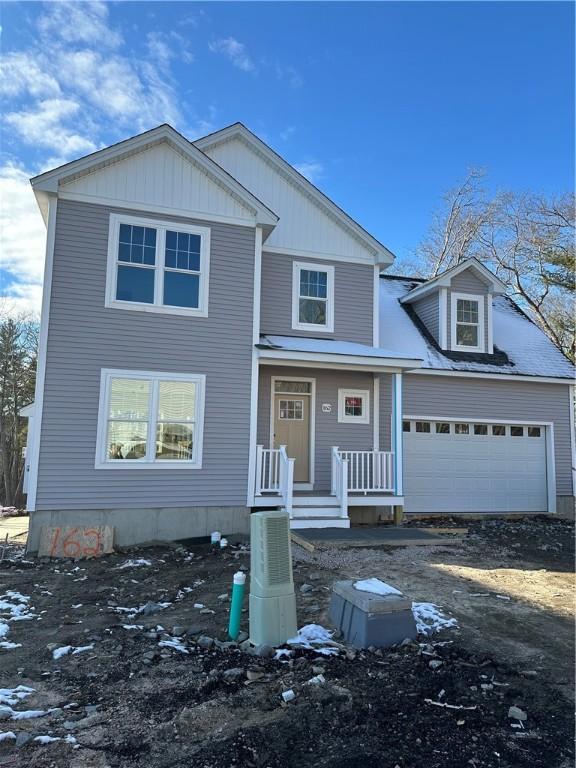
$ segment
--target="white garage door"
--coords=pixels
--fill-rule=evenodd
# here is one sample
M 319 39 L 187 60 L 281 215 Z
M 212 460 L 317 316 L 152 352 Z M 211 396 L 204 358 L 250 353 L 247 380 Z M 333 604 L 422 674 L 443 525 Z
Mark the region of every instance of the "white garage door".
M 470 422 L 403 421 L 405 512 L 433 512 L 547 512 L 546 450 L 544 426 L 490 424 Z

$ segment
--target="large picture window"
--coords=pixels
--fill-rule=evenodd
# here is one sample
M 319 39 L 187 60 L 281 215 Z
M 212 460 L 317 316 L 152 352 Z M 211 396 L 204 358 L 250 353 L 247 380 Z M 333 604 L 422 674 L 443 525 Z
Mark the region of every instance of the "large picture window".
M 210 232 L 208 228 L 112 214 L 110 220 L 106 301 L 106 306 L 127 309 L 203 316 L 207 316 L 210 245 Z
M 484 307 L 485 297 L 467 294 L 453 293 L 451 297 L 451 349 L 457 351 L 484 352 Z
M 96 462 L 96 468 L 145 467 L 168 467 L 197 468 L 201 467 L 205 379 L 204 375 L 174 374 L 112 370 L 102 371 Z
M 334 267 L 307 263 L 293 262 L 292 319 L 292 328 L 296 330 L 305 330 L 333 332 L 334 328 Z

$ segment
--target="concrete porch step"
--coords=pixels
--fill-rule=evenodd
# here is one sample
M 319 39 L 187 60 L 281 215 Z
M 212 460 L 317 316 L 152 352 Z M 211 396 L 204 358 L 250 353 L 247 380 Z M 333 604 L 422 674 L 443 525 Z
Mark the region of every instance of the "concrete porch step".
M 350 528 L 350 521 L 348 518 L 334 517 L 293 517 L 290 521 L 290 528 L 295 530 L 298 529 L 336 528 L 341 528 L 345 529 Z
M 296 492 L 293 496 L 293 506 L 303 507 L 307 506 L 316 507 L 323 507 L 334 506 L 336 503 L 336 497 L 328 494 L 324 495 L 301 495 Z
M 293 504 L 292 508 L 293 510 L 293 516 L 298 517 L 340 517 L 341 511 L 339 506 L 326 506 L 322 505 L 314 506 L 302 506 L 299 504 Z

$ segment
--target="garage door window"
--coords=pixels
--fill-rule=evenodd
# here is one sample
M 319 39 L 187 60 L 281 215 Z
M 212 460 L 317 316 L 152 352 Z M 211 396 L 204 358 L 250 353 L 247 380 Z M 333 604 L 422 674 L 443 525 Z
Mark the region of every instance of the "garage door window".
M 524 428 L 520 426 L 512 426 L 510 429 L 510 433 L 512 437 L 520 437 L 524 436 Z
M 541 428 L 539 427 L 528 427 L 528 437 L 540 437 L 541 435 Z
M 464 423 L 456 423 L 455 426 L 455 434 L 460 435 L 468 435 L 469 433 L 469 425 Z
M 435 427 L 436 429 L 436 433 L 439 434 L 449 434 L 450 432 L 450 424 L 448 423 L 436 423 Z
M 476 435 L 483 436 L 488 434 L 488 426 L 484 424 L 475 424 L 474 427 L 474 435 Z
M 430 423 L 428 422 L 421 422 L 417 421 L 416 424 L 416 432 L 423 433 L 430 433 Z
M 411 422 L 409 421 L 403 421 L 403 432 L 410 432 L 411 430 Z
M 503 425 L 493 425 L 492 428 L 492 435 L 495 436 L 505 436 L 506 432 L 506 427 Z

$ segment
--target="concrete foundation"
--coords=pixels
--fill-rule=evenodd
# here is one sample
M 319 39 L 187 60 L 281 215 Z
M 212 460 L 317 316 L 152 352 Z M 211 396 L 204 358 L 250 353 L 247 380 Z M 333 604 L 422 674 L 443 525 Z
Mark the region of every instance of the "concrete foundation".
M 406 638 L 415 639 L 417 635 L 416 625 L 412 611 L 411 601 L 403 595 L 381 595 L 355 590 L 353 581 L 341 581 L 335 583 L 329 611 L 330 620 L 342 633 L 346 641 L 358 648 L 379 647 L 387 647 L 400 643 Z
M 573 496 L 557 496 L 557 508 L 556 515 L 565 519 L 574 520 L 576 517 L 576 498 Z
M 114 545 L 122 547 L 141 544 L 152 541 L 170 541 L 209 536 L 212 531 L 218 530 L 224 534 L 249 534 L 250 512 L 249 507 L 195 507 L 173 508 L 159 508 L 72 510 L 45 510 L 31 512 L 27 550 L 30 553 L 37 553 L 39 544 L 41 526 L 76 526 L 80 527 L 97 526 L 112 526 L 114 530 Z

